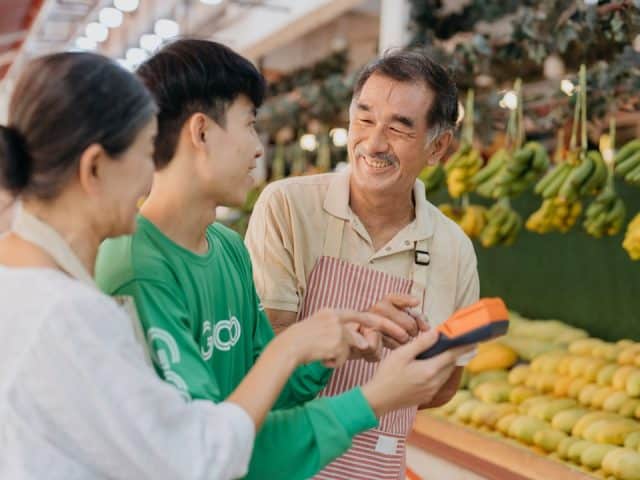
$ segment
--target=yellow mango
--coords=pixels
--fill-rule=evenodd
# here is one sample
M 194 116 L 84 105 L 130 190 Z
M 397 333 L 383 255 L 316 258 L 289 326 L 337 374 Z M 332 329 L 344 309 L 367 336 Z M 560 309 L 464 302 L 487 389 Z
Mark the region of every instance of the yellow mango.
M 471 392 L 467 390 L 458 390 L 450 400 L 444 405 L 442 407 L 443 412 L 447 415 L 450 415 L 454 413 L 459 405 L 473 397 Z
M 528 412 L 528 415 L 541 420 L 551 421 L 556 414 L 561 411 L 573 408 L 577 406 L 576 402 L 572 399 L 566 398 L 562 398 L 549 401 L 550 402 L 542 402 L 532 406 Z
M 554 373 L 539 373 L 534 387 L 541 393 L 551 393 L 554 391 L 555 385 L 558 379 L 558 375 Z
M 582 405 L 587 406 L 591 405 L 592 400 L 598 390 L 598 386 L 595 384 L 586 384 L 580 391 L 578 396 L 578 400 Z
M 476 373 L 499 369 L 507 369 L 517 362 L 518 356 L 515 351 L 507 346 L 497 342 L 491 342 L 479 348 L 475 357 L 470 361 L 466 367 L 471 373 Z
M 637 357 L 640 356 L 640 343 L 635 343 L 634 345 L 626 347 L 620 352 L 617 358 L 617 363 L 621 365 L 633 365 Z
M 617 412 L 621 407 L 629 398 L 624 392 L 620 391 L 615 391 L 611 396 L 607 398 L 603 404 L 603 410 L 609 412 Z
M 551 452 L 556 450 L 561 441 L 567 438 L 567 434 L 563 432 L 547 428 L 536 432 L 533 438 L 534 444 L 547 452 Z
M 612 382 L 613 387 L 619 390 L 625 390 L 627 381 L 631 374 L 640 370 L 634 366 L 630 365 L 624 365 L 619 367 L 613 377 Z
M 554 429 L 570 434 L 577 421 L 591 411 L 583 408 L 571 408 L 573 409 L 563 410 L 556 413 L 552 419 L 551 424 Z
M 630 418 L 634 417 L 636 411 L 640 406 L 640 399 L 635 398 L 626 401 L 623 403 L 618 412 L 618 414 L 624 417 Z
M 511 369 L 508 375 L 508 379 L 509 383 L 515 386 L 524 384 L 525 381 L 531 372 L 531 368 L 527 365 L 522 364 L 516 366 Z
M 572 445 L 582 440 L 575 437 L 569 436 L 564 439 L 558 444 L 557 451 L 559 458 L 564 459 L 568 459 L 568 452 Z
M 494 380 L 482 383 L 473 389 L 473 394 L 484 402 L 487 403 L 498 403 L 507 402 L 509 399 L 509 395 L 511 391 L 512 387 L 509 383 L 503 380 Z
M 590 357 L 580 356 L 576 356 L 572 361 L 569 367 L 569 376 L 576 378 L 583 376 L 586 369 L 592 359 Z
M 556 372 L 561 375 L 567 376 L 569 375 L 569 371 L 570 365 L 573 360 L 576 357 L 572 355 L 566 355 L 559 360 L 557 367 Z
M 548 373 L 556 373 L 558 364 L 563 358 L 568 356 L 567 353 L 561 350 L 554 350 L 549 352 L 544 353 L 537 357 L 531 362 L 530 367 L 533 372 Z
M 602 468 L 607 474 L 611 475 L 615 475 L 615 473 L 619 464 L 619 459 L 624 455 L 628 453 L 632 452 L 632 450 L 616 447 L 605 455 L 602 462 Z
M 594 348 L 600 344 L 604 343 L 602 340 L 594 338 L 582 338 L 584 339 L 579 339 L 572 342 L 568 345 L 568 351 L 573 354 L 578 355 L 591 355 Z
M 504 370 L 491 370 L 472 375 L 469 381 L 469 390 L 473 391 L 478 385 L 487 381 L 500 380 L 507 380 L 508 372 Z
M 591 400 L 591 407 L 597 409 L 601 409 L 602 406 L 605 400 L 616 391 L 612 387 L 604 386 L 600 386 L 593 396 Z
M 595 358 L 597 359 L 590 359 L 586 362 L 582 376 L 587 380 L 592 383 L 596 382 L 599 371 L 603 366 L 607 364 L 607 360 Z
M 567 396 L 573 398 L 578 398 L 580 392 L 584 386 L 588 384 L 587 380 L 583 378 L 575 378 L 570 384 L 568 389 Z
M 529 411 L 531 407 L 539 403 L 544 402 L 548 402 L 554 398 L 547 395 L 536 395 L 538 396 L 531 397 L 523 401 L 518 407 L 519 412 L 525 414 Z
M 640 447 L 640 432 L 632 432 L 625 438 L 624 447 L 627 448 L 631 449 L 636 450 Z
M 597 375 L 596 379 L 596 383 L 601 386 L 609 386 L 612 384 L 612 380 L 615 373 L 619 367 L 619 365 L 615 363 L 607 363 L 600 368 Z
M 513 420 L 519 416 L 515 413 L 510 413 L 512 414 L 507 414 L 501 418 L 497 421 L 495 426 L 497 430 L 504 435 L 508 435 L 510 425 Z
M 604 458 L 609 452 L 616 448 L 612 445 L 598 444 L 592 444 L 583 451 L 580 458 L 580 462 L 585 466 L 592 469 L 600 469 Z
M 640 397 L 640 368 L 630 373 L 626 380 L 626 390 L 627 394 L 631 397 Z
M 541 420 L 527 416 L 519 416 L 512 421 L 509 427 L 509 434 L 510 436 L 519 440 L 524 443 L 531 445 L 533 442 L 533 438 L 536 432 L 548 428 L 548 424 Z
M 493 409 L 490 410 L 488 414 L 483 420 L 485 425 L 491 429 L 495 429 L 498 421 L 507 415 L 515 414 L 518 408 L 514 405 L 506 403 L 492 405 Z
M 567 458 L 574 463 L 579 464 L 581 463 L 581 457 L 583 452 L 588 448 L 595 444 L 585 440 L 581 440 L 574 443 L 569 447 L 567 454 Z
M 572 430 L 572 435 L 576 437 L 582 437 L 584 432 L 588 426 L 597 421 L 602 420 L 618 420 L 621 418 L 616 414 L 608 412 L 598 411 L 594 411 L 586 414 L 579 419 L 575 424 Z
M 495 406 L 492 404 L 482 403 L 478 405 L 473 409 L 469 418 L 469 423 L 477 427 L 481 426 L 483 423 L 483 419 L 488 416 L 491 410 Z
M 512 388 L 510 392 L 509 398 L 509 402 L 513 404 L 518 405 L 527 399 L 538 395 L 537 391 L 533 389 L 523 386 L 519 385 Z
M 568 396 L 569 387 L 571 383 L 574 379 L 568 376 L 560 376 L 557 380 L 554 387 L 553 394 L 559 397 L 564 397 Z
M 631 420 L 625 419 L 626 420 L 616 421 L 602 420 L 589 425 L 585 430 L 583 437 L 589 439 L 593 439 L 594 442 L 623 446 L 627 436 L 631 433 L 640 431 L 640 424 Z
M 468 423 L 475 408 L 482 404 L 481 401 L 474 398 L 462 402 L 458 407 L 455 412 L 455 418 L 464 423 Z
M 616 344 L 604 342 L 595 346 L 592 351 L 592 356 L 597 358 L 601 358 L 607 360 L 611 360 L 615 361 L 620 352 L 622 348 Z

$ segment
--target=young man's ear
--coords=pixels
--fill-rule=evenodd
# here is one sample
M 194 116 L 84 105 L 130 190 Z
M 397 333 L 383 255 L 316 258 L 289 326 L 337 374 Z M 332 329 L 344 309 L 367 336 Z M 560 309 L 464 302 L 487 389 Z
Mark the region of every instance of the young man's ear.
M 432 166 L 436 165 L 441 162 L 442 158 L 447 152 L 452 141 L 453 137 L 453 133 L 450 131 L 446 131 L 439 135 L 431 144 L 428 148 L 428 156 L 427 165 Z
M 205 146 L 207 139 L 207 130 L 209 123 L 209 121 L 205 115 L 201 113 L 195 113 L 188 119 L 187 125 L 189 136 L 193 145 L 196 149 L 200 149 Z

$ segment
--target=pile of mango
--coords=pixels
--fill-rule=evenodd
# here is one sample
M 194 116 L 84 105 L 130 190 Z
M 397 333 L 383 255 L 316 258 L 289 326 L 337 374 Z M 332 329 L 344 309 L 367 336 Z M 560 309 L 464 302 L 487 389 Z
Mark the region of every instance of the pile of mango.
M 589 337 L 586 332 L 557 321 L 532 321 L 513 314 L 509 332 L 505 337 L 479 346 L 477 355 L 467 366 L 461 388 L 450 402 L 431 413 L 504 440 L 526 446 L 541 455 L 563 462 L 599 478 L 610 480 L 640 480 L 640 342 L 621 340 L 615 343 Z

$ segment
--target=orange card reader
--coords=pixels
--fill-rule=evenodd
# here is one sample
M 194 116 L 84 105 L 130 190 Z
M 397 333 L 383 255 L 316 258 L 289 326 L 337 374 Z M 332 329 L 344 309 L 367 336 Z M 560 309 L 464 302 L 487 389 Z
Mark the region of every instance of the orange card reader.
M 435 344 L 416 357 L 422 359 L 430 358 L 451 348 L 486 341 L 504 335 L 507 331 L 509 324 L 509 313 L 503 300 L 499 298 L 484 298 L 474 304 L 457 311 L 442 324 L 438 327 L 439 337 Z

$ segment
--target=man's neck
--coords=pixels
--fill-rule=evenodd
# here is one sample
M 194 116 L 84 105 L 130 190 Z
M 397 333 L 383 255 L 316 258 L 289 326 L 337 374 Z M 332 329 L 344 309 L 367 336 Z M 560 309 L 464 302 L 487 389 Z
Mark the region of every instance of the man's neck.
M 156 175 L 151 193 L 141 208 L 140 213 L 157 227 L 172 241 L 186 249 L 198 254 L 205 254 L 209 248 L 206 235 L 207 227 L 216 220 L 216 203 L 207 202 L 193 195 L 188 188 L 179 188 L 169 185 L 169 179 Z
M 376 251 L 386 245 L 395 235 L 412 222 L 415 217 L 415 208 L 413 198 L 413 190 L 396 195 L 382 197 L 375 195 L 367 195 L 367 193 L 350 186 L 350 207 L 363 224 L 370 236 Z

